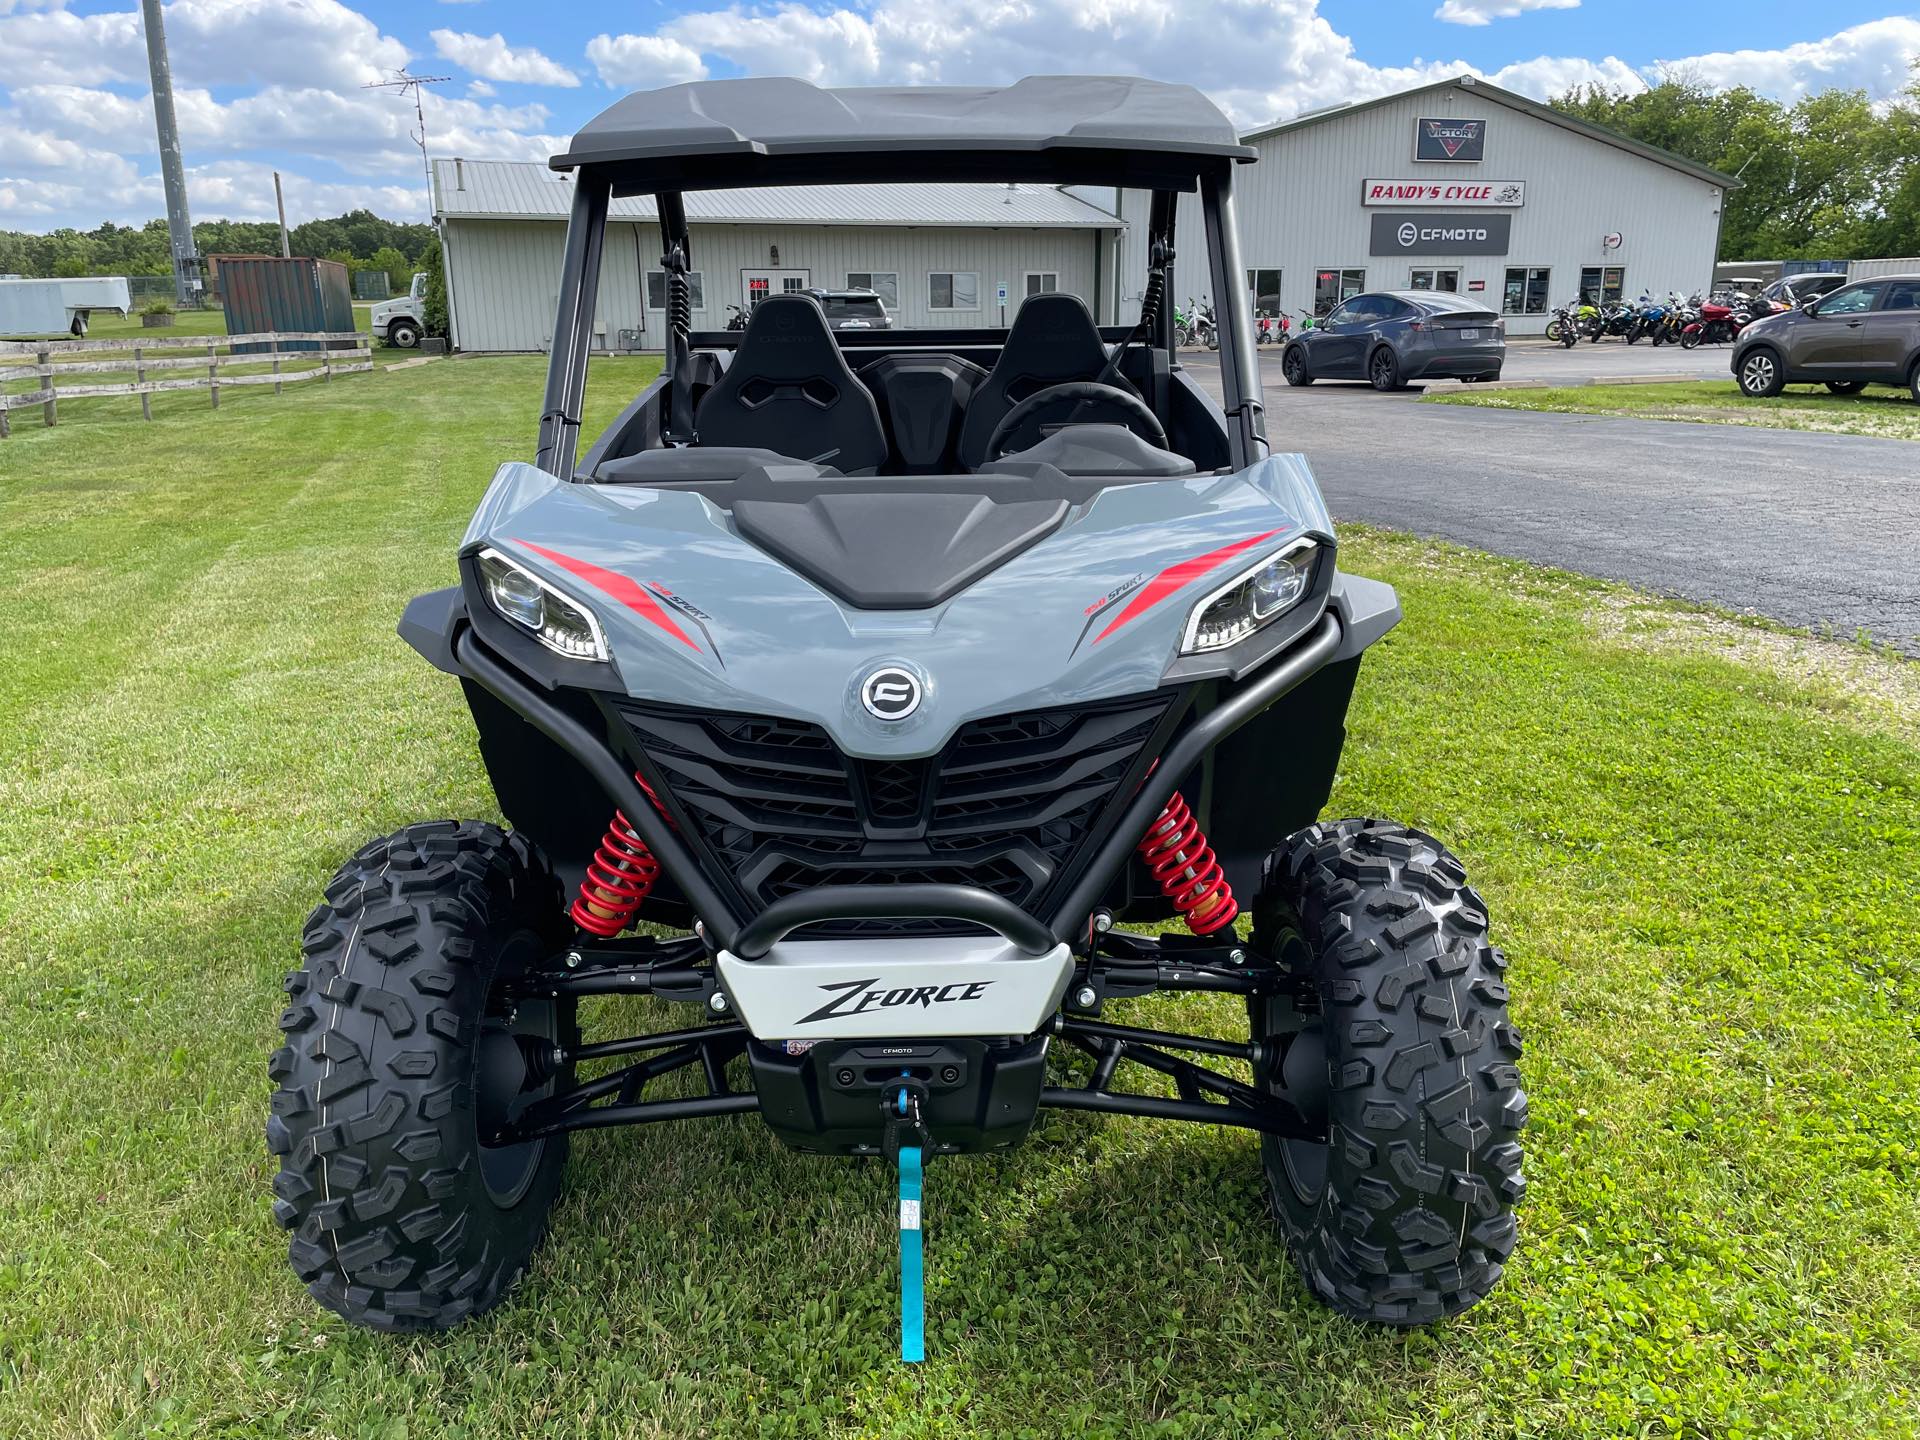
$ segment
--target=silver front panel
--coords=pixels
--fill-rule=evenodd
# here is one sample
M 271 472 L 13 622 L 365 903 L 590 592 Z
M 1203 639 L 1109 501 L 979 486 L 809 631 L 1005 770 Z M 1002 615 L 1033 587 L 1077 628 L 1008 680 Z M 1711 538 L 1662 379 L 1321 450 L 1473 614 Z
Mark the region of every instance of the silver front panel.
M 762 959 L 748 961 L 723 950 L 718 958 L 719 977 L 736 1013 L 756 1039 L 769 1040 L 812 1039 L 906 1039 L 954 1036 L 1024 1036 L 1037 1032 L 1058 1007 L 1073 968 L 1070 950 L 1063 944 L 1038 957 L 1026 955 L 1001 938 L 983 936 L 790 941 L 779 943 Z

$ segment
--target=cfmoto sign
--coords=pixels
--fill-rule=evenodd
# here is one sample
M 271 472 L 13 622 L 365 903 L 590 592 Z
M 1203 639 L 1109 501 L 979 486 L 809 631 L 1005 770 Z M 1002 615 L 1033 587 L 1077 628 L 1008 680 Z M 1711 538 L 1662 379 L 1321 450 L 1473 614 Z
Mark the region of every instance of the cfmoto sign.
M 1412 215 L 1372 214 L 1370 255 L 1378 256 L 1505 256 L 1509 251 L 1512 216 L 1503 214 L 1467 214 L 1424 213 Z

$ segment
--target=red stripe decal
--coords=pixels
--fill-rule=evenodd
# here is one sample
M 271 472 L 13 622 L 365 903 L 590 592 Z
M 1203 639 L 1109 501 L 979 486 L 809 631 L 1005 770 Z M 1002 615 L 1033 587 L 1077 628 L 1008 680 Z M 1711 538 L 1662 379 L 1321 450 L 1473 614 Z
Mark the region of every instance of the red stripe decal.
M 1218 568 L 1236 556 L 1277 534 L 1277 530 L 1271 530 L 1178 563 L 1163 570 L 1137 592 L 1121 612 L 1095 638 L 1095 644 L 1136 618 L 1182 587 Z
M 645 619 L 696 651 L 701 649 L 677 624 L 651 593 L 628 577 L 531 542 L 522 540 L 515 542 L 550 560 L 572 574 L 586 581 L 634 611 Z

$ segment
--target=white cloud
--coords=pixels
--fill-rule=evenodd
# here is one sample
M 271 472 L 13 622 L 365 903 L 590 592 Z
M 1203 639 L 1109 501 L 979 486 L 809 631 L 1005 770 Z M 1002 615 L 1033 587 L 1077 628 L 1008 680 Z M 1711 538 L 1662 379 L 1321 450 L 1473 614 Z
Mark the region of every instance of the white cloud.
M 1713 53 L 1664 62 L 1666 67 L 1676 69 L 1717 88 L 1744 85 L 1789 103 L 1807 94 L 1830 88 L 1865 89 L 1876 99 L 1890 98 L 1914 80 L 1913 63 L 1920 58 L 1920 18 L 1891 17 L 1855 26 L 1825 38 L 1768 51 L 1750 49 Z
M 1579 7 L 1581 0 L 1445 0 L 1434 13 L 1436 18 L 1444 22 L 1470 26 L 1486 26 L 1496 19 L 1514 18 L 1526 12 L 1549 9 L 1571 9 Z
M 235 86 L 272 83 L 348 87 L 376 78 L 406 63 L 408 52 L 400 42 L 382 34 L 375 22 L 336 0 L 171 0 L 164 11 L 169 53 L 176 84 Z M 0 87 L 45 83 L 147 85 L 148 73 L 143 30 L 137 8 L 82 16 L 57 9 L 24 11 L 0 18 Z
M 707 70 L 697 51 L 680 41 L 653 35 L 622 35 L 617 37 L 602 33 L 589 41 L 585 52 L 604 84 L 624 89 L 654 88 L 706 78 Z
M 1920 19 L 1890 17 L 1780 49 L 1727 51 L 1636 66 L 1620 58 L 1542 55 L 1488 72 L 1447 57 L 1383 66 L 1364 61 L 1312 0 L 1219 0 L 1207 6 L 1148 0 L 913 0 L 695 1 L 705 5 L 644 33 L 594 35 L 583 56 L 604 85 L 633 90 L 728 74 L 800 74 L 823 84 L 1002 83 L 1039 69 L 1094 73 L 1149 72 L 1199 85 L 1241 123 L 1256 124 L 1336 101 L 1364 99 L 1466 72 L 1540 99 L 1589 83 L 1632 90 L 1671 67 L 1713 85 L 1743 84 L 1786 100 L 1832 85 L 1864 87 L 1881 100 L 1905 88 L 1920 47 Z M 278 167 L 313 206 L 355 203 L 416 215 L 423 206 L 411 100 L 361 85 L 409 63 L 409 49 L 343 0 L 168 0 L 167 18 L 178 109 L 198 215 L 260 214 L 263 170 Z M 56 0 L 0 0 L 0 223 L 93 225 L 100 219 L 143 220 L 161 212 L 144 47 L 137 7 L 77 16 Z M 594 104 L 576 102 L 558 119 L 542 104 L 500 104 L 494 83 L 579 84 L 575 71 L 532 46 L 444 29 L 433 42 L 467 71 L 465 86 L 429 90 L 425 101 L 431 152 L 480 158 L 544 159 Z M 1461 23 L 1553 6 L 1555 0 L 1427 0 Z
M 577 74 L 532 46 L 512 47 L 499 32 L 486 36 L 446 29 L 435 29 L 430 33 L 440 56 L 487 80 L 574 88 L 580 84 Z

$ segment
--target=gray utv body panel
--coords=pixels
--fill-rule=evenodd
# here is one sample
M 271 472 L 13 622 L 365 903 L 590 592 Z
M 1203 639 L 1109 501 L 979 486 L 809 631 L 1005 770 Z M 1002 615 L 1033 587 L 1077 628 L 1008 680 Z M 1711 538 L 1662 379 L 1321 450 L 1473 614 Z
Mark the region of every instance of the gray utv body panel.
M 592 610 L 604 628 L 620 684 L 635 698 L 701 710 L 772 715 L 818 723 L 849 756 L 904 759 L 934 754 L 970 719 L 1140 694 L 1166 683 L 1195 603 L 1260 561 L 1306 537 L 1331 548 L 1331 523 L 1302 456 L 1269 457 L 1242 473 L 1115 484 L 1069 506 L 1043 535 L 942 602 L 923 609 L 859 608 L 748 540 L 735 516 L 696 491 L 562 481 L 525 463 L 502 466 L 467 531 L 462 553 L 496 548 Z M 864 677 L 884 665 L 900 665 L 919 679 L 924 697 L 912 716 L 895 722 L 870 714 L 858 696 Z M 1388 589 L 1352 590 L 1353 578 L 1341 576 L 1343 599 L 1366 623 L 1346 640 L 1355 650 L 1399 616 Z M 1323 582 L 1288 628 L 1295 630 L 1322 608 L 1331 585 Z M 941 493 L 939 478 L 912 477 L 927 492 L 928 514 Z M 897 496 L 900 480 L 847 482 Z M 804 495 L 819 483 L 807 467 L 797 467 Z M 928 537 L 900 535 L 908 546 Z

